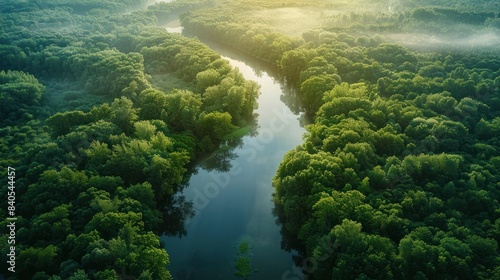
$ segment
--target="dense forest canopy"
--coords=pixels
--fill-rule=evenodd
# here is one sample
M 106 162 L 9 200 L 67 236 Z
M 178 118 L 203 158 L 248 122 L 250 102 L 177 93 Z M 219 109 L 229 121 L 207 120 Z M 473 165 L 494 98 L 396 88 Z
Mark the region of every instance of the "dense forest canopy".
M 283 82 L 296 91 L 300 101 L 299 108 L 310 120 L 304 142 L 285 156 L 273 181 L 275 210 L 284 238 L 283 248 L 299 252 L 296 261 L 303 273 L 284 272 L 283 279 L 462 279 L 498 279 L 500 275 L 500 173 L 500 76 L 498 3 L 493 0 L 456 1 L 334 0 L 303 1 L 299 0 L 262 1 L 256 0 L 181 0 L 144 7 L 154 1 L 24 1 L 0 0 L 0 125 L 1 168 L 16 167 L 17 271 L 9 279 L 118 279 L 120 271 L 139 279 L 170 279 L 169 258 L 156 234 L 183 234 L 183 220 L 192 214 L 189 202 L 176 195 L 187 179 L 193 162 L 226 142 L 228 134 L 251 123 L 259 88 L 254 82 L 248 81 L 216 53 L 197 40 L 169 33 L 156 26 L 179 15 L 186 33 L 217 41 L 278 68 Z M 7 270 L 7 235 L 1 235 L 2 269 Z M 7 201 L 1 207 L 3 231 L 7 231 Z M 8 193 L 6 176 L 2 178 L 2 194 Z
M 311 120 L 304 144 L 289 152 L 283 161 L 274 180 L 276 213 L 281 224 L 286 248 L 300 251 L 297 262 L 309 279 L 495 279 L 500 277 L 500 258 L 498 244 L 500 240 L 498 130 L 500 103 L 500 77 L 498 9 L 495 1 L 241 1 L 225 1 L 223 6 L 195 11 L 183 16 L 182 23 L 187 31 L 220 41 L 280 68 L 284 81 L 297 89 L 302 108 Z M 284 279 L 301 279 L 299 274 L 288 272 Z
M 156 26 L 157 22 L 184 10 L 209 4 L 199 1 L 179 1 L 171 5 L 161 4 L 145 9 L 146 1 L 1 1 L 0 71 L 1 137 L 1 169 L 15 168 L 17 176 L 15 181 L 16 247 L 16 273 L 7 272 L 10 248 L 6 235 L 2 235 L 2 269 L 8 279 L 117 279 L 123 274 L 140 279 L 170 279 L 168 255 L 160 241 L 159 234 L 184 235 L 183 220 L 193 214 L 190 203 L 177 194 L 191 174 L 189 170 L 198 158 L 213 151 L 226 141 L 228 134 L 251 123 L 259 88 L 254 82 L 246 81 L 240 72 L 198 40 L 172 34 Z M 2 203 L 2 231 L 7 231 L 7 201 Z M 6 195 L 9 190 L 6 175 L 2 180 L 2 193 Z

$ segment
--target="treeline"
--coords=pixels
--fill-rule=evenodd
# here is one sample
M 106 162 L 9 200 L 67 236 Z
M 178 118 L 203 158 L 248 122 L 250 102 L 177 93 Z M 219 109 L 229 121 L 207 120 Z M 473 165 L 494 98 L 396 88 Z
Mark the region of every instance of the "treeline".
M 168 270 L 169 258 L 158 235 L 164 234 L 179 235 L 186 234 L 182 222 L 193 213 L 190 203 L 177 193 L 189 177 L 192 163 L 201 156 L 217 149 L 229 133 L 251 122 L 259 89 L 256 84 L 245 80 L 241 74 L 215 52 L 196 40 L 170 34 L 155 26 L 157 20 L 151 11 L 141 11 L 127 15 L 101 13 L 95 10 L 66 9 L 67 6 L 90 5 L 73 1 L 51 8 L 56 3 L 8 3 L 19 8 L 9 10 L 3 6 L 0 45 L 0 80 L 2 115 L 0 134 L 1 168 L 14 167 L 16 172 L 16 273 L 7 272 L 8 234 L 1 237 L 2 269 L 8 279 L 119 279 L 124 276 L 139 279 L 172 279 Z M 159 75 L 169 84 L 183 85 L 166 92 L 154 82 L 152 75 Z M 2 204 L 2 232 L 6 232 L 7 203 Z M 58 97 L 56 88 L 65 86 L 77 89 Z M 71 102 L 74 98 L 87 105 L 75 109 Z M 2 193 L 6 194 L 8 185 L 2 178 Z M 21 5 L 29 5 L 31 9 L 20 9 Z M 133 9 L 135 2 L 127 6 Z
M 246 23 L 238 19 L 238 14 L 233 12 L 234 7 L 227 6 L 223 7 L 204 9 L 195 12 L 191 12 L 181 15 L 182 24 L 186 31 L 208 39 L 215 40 L 226 43 L 230 46 L 259 58 L 270 63 L 275 65 L 279 62 L 285 51 L 293 49 L 299 46 L 303 41 L 285 36 L 277 32 L 272 31 L 269 26 L 253 23 Z M 238 24 L 229 25 L 228 22 L 238 22 Z
M 215 0 L 191 0 L 189 1 L 185 0 L 183 1 L 174 1 L 169 3 L 163 2 L 158 2 L 154 5 L 148 6 L 148 12 L 153 12 L 155 16 L 158 20 L 159 25 L 169 20 L 178 19 L 179 14 L 204 7 L 215 6 Z
M 465 48 L 473 51 L 487 49 L 491 51 L 497 50 L 496 42 L 499 32 L 499 21 L 493 1 L 488 3 L 472 2 L 472 8 L 464 3 L 457 5 L 437 6 L 433 4 L 424 5 L 410 2 L 404 3 L 397 3 L 393 1 L 380 1 L 367 3 L 366 1 L 352 1 L 348 3 L 332 3 L 328 1 L 321 1 L 315 5 L 308 6 L 300 1 L 286 1 L 278 5 L 265 4 L 258 1 L 246 1 L 236 4 L 229 2 L 214 9 L 205 9 L 196 11 L 185 18 L 184 26 L 194 33 L 233 44 L 239 44 L 239 41 L 232 41 L 231 37 L 237 34 L 241 36 L 244 42 L 240 49 L 254 53 L 262 53 L 267 54 L 258 56 L 274 64 L 279 46 L 286 49 L 288 42 L 283 42 L 278 30 L 287 30 L 284 26 L 279 27 L 266 25 L 262 22 L 273 23 L 272 13 L 268 13 L 268 18 L 256 23 L 252 17 L 264 8 L 271 10 L 276 9 L 277 17 L 283 20 L 285 11 L 277 8 L 297 8 L 290 11 L 297 20 L 315 22 L 318 27 L 330 32 L 339 34 L 346 33 L 368 38 L 373 37 L 375 33 L 380 38 L 388 37 L 385 41 L 399 41 L 415 49 L 459 50 Z M 223 22 L 238 22 L 237 26 L 231 26 L 232 31 L 226 30 L 227 26 L 217 24 Z M 265 38 L 271 40 L 275 38 L 281 38 L 273 42 L 265 42 Z M 307 14 L 317 18 L 307 18 Z M 291 21 L 290 25 L 295 26 Z
M 22 2 L 11 0 L 2 0 L 3 5 L 1 9 L 2 13 L 29 12 L 35 12 L 41 9 L 52 9 L 56 8 L 61 9 L 71 9 L 76 14 L 84 14 L 94 10 L 102 10 L 111 13 L 125 12 L 130 9 L 134 9 L 143 8 L 155 1 L 151 0 L 141 0 L 135 1 L 131 0 L 119 1 L 115 0 L 95 1 L 86 1 L 54 0 L 24 1 Z
M 243 11 L 227 5 L 225 10 L 206 9 L 186 14 L 182 22 L 186 30 L 200 36 L 205 35 L 280 67 L 285 80 L 298 89 L 303 109 L 312 120 L 305 143 L 286 155 L 274 180 L 276 213 L 283 228 L 286 248 L 298 250 L 301 255 L 297 263 L 311 279 L 494 279 L 500 275 L 499 265 L 500 220 L 498 214 L 499 148 L 500 76 L 498 55 L 486 51 L 414 52 L 398 44 L 384 42 L 381 36 L 354 36 L 322 29 L 305 31 L 300 38 L 292 38 L 273 31 L 272 27 L 249 21 Z M 421 11 L 450 11 L 442 8 L 425 8 Z M 288 275 L 290 280 L 299 275 Z
M 393 11 L 355 11 L 348 13 L 340 13 L 322 19 L 323 24 L 331 31 L 342 32 L 353 31 L 369 33 L 374 32 L 381 34 L 401 33 L 404 32 L 414 33 L 419 32 L 428 35 L 443 35 L 455 38 L 459 38 L 472 35 L 477 31 L 492 32 L 491 28 L 499 28 L 498 14 L 491 11 L 475 11 L 452 8 L 432 7 L 422 7 L 409 10 L 404 6 L 399 9 L 395 7 Z
M 239 22 L 236 16 L 226 19 L 230 22 L 235 20 L 238 24 L 221 24 L 225 20 L 221 15 L 231 14 L 231 8 L 224 13 L 217 13 L 215 9 L 202 10 L 185 15 L 182 22 L 188 32 L 218 40 L 281 68 L 284 78 L 288 83 L 296 85 L 301 92 L 301 99 L 304 111 L 312 114 L 319 108 L 324 92 L 342 81 L 352 83 L 364 81 L 377 86 L 384 95 L 415 93 L 432 93 L 449 92 L 455 97 L 459 99 L 471 94 L 482 96 L 489 95 L 488 104 L 498 111 L 498 99 L 492 96 L 500 80 L 498 79 L 500 62 L 496 55 L 487 51 L 476 53 L 435 53 L 419 54 L 397 44 L 383 42 L 382 37 L 352 36 L 345 33 L 339 33 L 318 29 L 304 31 L 301 38 L 292 38 L 274 31 L 269 27 L 257 23 Z

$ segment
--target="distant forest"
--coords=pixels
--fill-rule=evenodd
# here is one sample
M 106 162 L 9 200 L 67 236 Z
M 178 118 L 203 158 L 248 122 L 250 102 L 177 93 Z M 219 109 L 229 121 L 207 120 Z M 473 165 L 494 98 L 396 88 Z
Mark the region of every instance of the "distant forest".
M 154 1 L 26 1 L 0 0 L 0 169 L 16 168 L 16 274 L 5 274 L 8 279 L 119 279 L 120 272 L 141 279 L 172 279 L 168 269 L 169 259 L 158 234 L 183 235 L 183 221 L 193 214 L 190 203 L 177 194 L 189 178 L 192 165 L 203 156 L 214 151 L 234 134 L 251 124 L 259 88 L 197 39 L 169 33 L 156 25 L 179 16 L 186 33 L 214 40 L 278 68 L 283 82 L 297 93 L 300 102 L 288 105 L 295 111 L 304 113 L 310 123 L 303 144 L 286 154 L 273 181 L 275 213 L 282 228 L 284 249 L 298 251 L 295 261 L 305 275 L 285 273 L 282 279 L 500 279 L 500 45 L 499 4 L 493 0 L 456 1 L 282 0 L 180 0 L 148 6 Z M 7 200 L 3 199 L 0 207 L 2 271 L 8 271 Z M 6 174 L 1 177 L 3 196 L 9 192 Z

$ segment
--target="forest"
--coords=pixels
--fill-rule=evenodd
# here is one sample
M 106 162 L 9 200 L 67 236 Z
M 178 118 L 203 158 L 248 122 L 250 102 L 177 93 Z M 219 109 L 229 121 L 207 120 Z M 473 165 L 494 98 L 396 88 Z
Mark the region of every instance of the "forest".
M 500 279 L 500 61 L 498 4 L 493 0 L 456 1 L 280 0 L 179 0 L 168 3 L 149 1 L 56 1 L 50 0 L 28 1 L 0 0 L 0 169 L 15 168 L 16 273 L 8 273 L 8 200 L 1 202 L 1 266 L 6 279 L 121 279 L 120 273 L 139 279 L 172 279 L 168 266 L 170 259 L 158 235 L 185 235 L 184 220 L 194 215 L 190 202 L 177 194 L 185 186 L 196 163 L 226 143 L 232 135 L 252 125 L 260 88 L 197 38 L 216 41 L 277 68 L 282 81 L 298 95 L 298 102 L 289 105 L 304 113 L 308 122 L 304 143 L 286 154 L 272 183 L 274 211 L 283 236 L 282 248 L 297 253 L 293 260 L 303 273 L 284 272 L 283 279 Z M 179 16 L 184 30 L 190 37 L 169 33 L 157 25 Z M 3 198 L 13 189 L 6 174 L 0 178 Z
M 402 1 L 318 1 L 314 2 L 300 1 L 226 1 L 226 5 L 194 11 L 182 16 L 182 23 L 189 32 L 219 41 L 281 69 L 282 78 L 297 91 L 300 101 L 299 110 L 306 113 L 310 121 L 304 143 L 286 155 L 274 179 L 274 195 L 275 211 L 282 228 L 286 249 L 299 251 L 296 262 L 308 279 L 499 279 L 500 258 L 498 244 L 500 240 L 499 183 L 500 65 L 498 44 L 478 40 L 473 44 L 459 43 L 452 46 L 444 40 L 424 46 L 403 38 L 421 36 L 443 38 L 450 41 L 460 37 L 475 38 L 474 34 L 490 34 L 491 40 L 498 42 L 498 14 L 495 1 L 459 1 L 451 3 L 443 1 L 409 1 L 404 7 Z M 300 274 L 285 273 L 283 279 L 303 279 Z M 301 32 L 299 24 L 310 28 Z M 415 32 L 405 37 L 399 36 L 410 31 Z
M 147 4 L 131 1 L 1 1 L 0 73 L 1 135 L 1 169 L 16 168 L 15 188 L 7 183 L 7 176 L 2 177 L 2 195 L 15 189 L 16 238 L 15 274 L 8 271 L 9 245 L 6 234 L 1 235 L 2 271 L 8 279 L 117 279 L 123 274 L 140 279 L 171 279 L 168 269 L 169 258 L 159 238 L 159 234 L 184 235 L 183 220 L 193 214 L 190 202 L 175 194 L 182 188 L 194 163 L 226 141 L 230 133 L 251 123 L 259 89 L 255 83 L 247 80 L 216 53 L 197 40 L 169 33 L 155 24 L 164 17 L 195 6 L 207 5 L 198 1 L 186 1 L 168 6 L 161 5 L 128 13 Z M 7 200 L 2 200 L 2 233 L 8 233 L 7 208 Z

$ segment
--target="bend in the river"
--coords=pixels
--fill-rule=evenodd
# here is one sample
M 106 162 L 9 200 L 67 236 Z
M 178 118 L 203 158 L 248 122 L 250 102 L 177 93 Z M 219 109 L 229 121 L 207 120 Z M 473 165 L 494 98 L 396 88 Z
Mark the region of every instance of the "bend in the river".
M 246 79 L 255 81 L 262 87 L 259 99 L 257 135 L 243 137 L 241 146 L 232 151 L 233 157 L 228 161 L 231 167 L 228 172 L 208 171 L 200 167 L 198 173 L 192 176 L 184 193 L 188 200 L 192 200 L 196 214 L 186 225 L 187 236 L 180 238 L 163 237 L 171 260 L 170 269 L 175 279 L 238 279 L 234 274 L 234 263 L 237 252 L 237 245 L 244 239 L 252 245 L 250 262 L 256 279 L 282 279 L 283 274 L 294 268 L 291 254 L 281 249 L 282 236 L 272 212 L 274 205 L 272 201 L 272 179 L 286 152 L 301 143 L 305 129 L 301 126 L 299 116 L 293 113 L 282 101 L 284 86 L 269 74 L 264 67 L 259 67 L 259 62 L 251 61 L 247 57 L 213 44 L 208 44 L 230 62 L 233 67 L 237 67 Z M 180 31 L 178 26 L 174 31 Z

